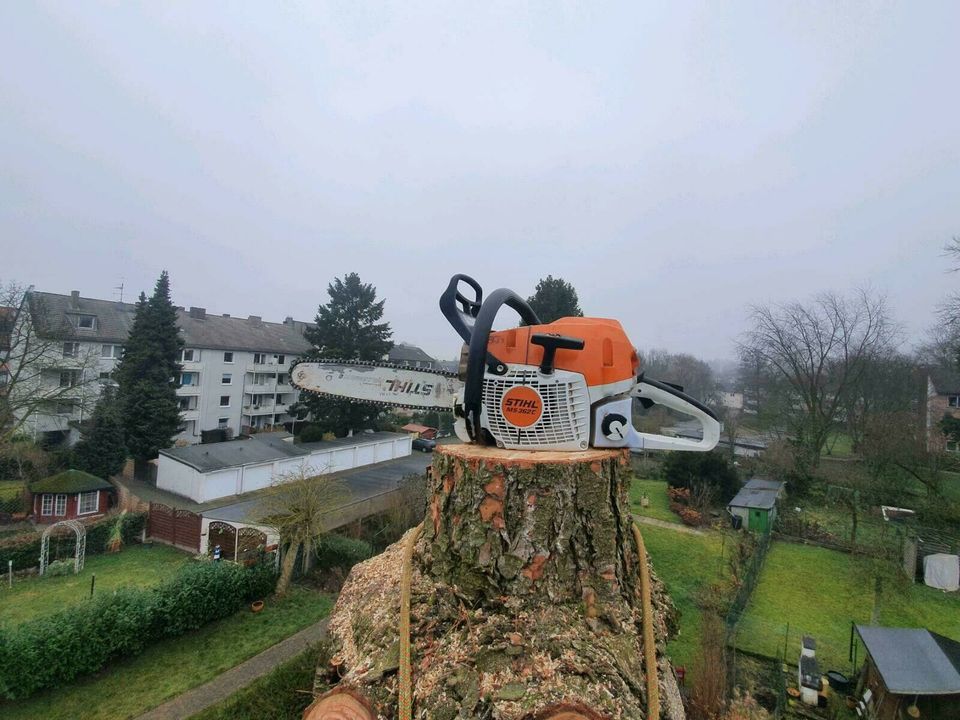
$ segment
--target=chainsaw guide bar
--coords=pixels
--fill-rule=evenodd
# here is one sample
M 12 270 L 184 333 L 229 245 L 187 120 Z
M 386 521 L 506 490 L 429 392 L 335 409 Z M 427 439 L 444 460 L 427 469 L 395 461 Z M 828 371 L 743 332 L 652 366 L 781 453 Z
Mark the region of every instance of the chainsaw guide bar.
M 456 373 L 442 370 L 419 369 L 387 362 L 337 359 L 302 359 L 291 366 L 291 381 L 297 388 L 315 395 L 385 407 L 395 407 L 426 411 L 452 412 L 456 393 L 463 387 Z M 342 389 L 341 394 L 316 389 L 322 386 Z

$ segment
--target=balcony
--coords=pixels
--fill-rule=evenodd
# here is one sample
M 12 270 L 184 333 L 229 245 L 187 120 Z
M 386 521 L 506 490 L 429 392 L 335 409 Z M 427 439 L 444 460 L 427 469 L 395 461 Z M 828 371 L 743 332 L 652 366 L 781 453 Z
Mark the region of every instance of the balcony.
M 182 421 L 186 422 L 191 420 L 196 421 L 200 419 L 200 413 L 199 409 L 193 408 L 195 409 L 180 410 L 180 416 Z
M 201 391 L 199 384 L 194 384 L 192 385 L 184 385 L 177 389 L 176 392 L 178 396 L 186 396 L 199 395 Z
M 287 372 L 288 368 L 288 365 L 284 364 L 283 365 L 275 363 L 253 363 L 247 365 L 246 370 L 247 373 L 275 374 L 279 372 Z

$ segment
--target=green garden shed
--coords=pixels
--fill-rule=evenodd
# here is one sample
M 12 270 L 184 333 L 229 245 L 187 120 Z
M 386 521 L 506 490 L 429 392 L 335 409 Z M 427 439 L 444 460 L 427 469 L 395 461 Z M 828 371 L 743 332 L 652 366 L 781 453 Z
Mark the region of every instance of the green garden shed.
M 726 506 L 736 527 L 758 532 L 769 532 L 773 527 L 777 511 L 777 500 L 782 496 L 786 483 L 761 479 L 753 479 L 748 482 Z

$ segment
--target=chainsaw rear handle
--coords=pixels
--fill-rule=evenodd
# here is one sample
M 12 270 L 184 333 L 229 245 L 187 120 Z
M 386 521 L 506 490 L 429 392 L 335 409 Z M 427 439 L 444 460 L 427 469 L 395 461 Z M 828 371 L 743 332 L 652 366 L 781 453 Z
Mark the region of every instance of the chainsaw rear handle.
M 490 334 L 496 317 L 501 307 L 505 304 L 517 312 L 523 322 L 529 325 L 541 325 L 541 320 L 525 300 L 509 289 L 501 288 L 492 292 L 482 304 L 476 317 L 468 342 L 469 348 L 464 390 L 464 409 L 468 430 L 475 441 L 482 440 L 479 433 L 482 403 L 483 379 L 488 366 L 492 373 L 501 375 L 505 373 L 508 367 L 487 351 Z
M 641 440 L 643 449 L 710 451 L 718 444 L 720 432 L 720 423 L 714 412 L 697 400 L 669 384 L 650 379 L 646 379 L 641 376 L 631 395 L 643 401 L 649 401 L 696 419 L 700 422 L 702 429 L 702 437 L 700 441 L 649 433 L 636 432 L 636 436 Z

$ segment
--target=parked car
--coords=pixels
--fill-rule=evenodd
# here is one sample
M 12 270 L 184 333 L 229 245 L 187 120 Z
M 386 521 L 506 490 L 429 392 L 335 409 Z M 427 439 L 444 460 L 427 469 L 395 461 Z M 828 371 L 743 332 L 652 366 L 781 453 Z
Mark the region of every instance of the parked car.
M 419 450 L 423 452 L 432 452 L 436 446 L 436 442 L 433 440 L 421 438 L 415 438 L 412 443 L 412 450 Z

